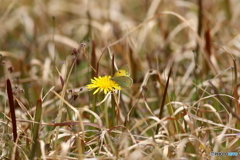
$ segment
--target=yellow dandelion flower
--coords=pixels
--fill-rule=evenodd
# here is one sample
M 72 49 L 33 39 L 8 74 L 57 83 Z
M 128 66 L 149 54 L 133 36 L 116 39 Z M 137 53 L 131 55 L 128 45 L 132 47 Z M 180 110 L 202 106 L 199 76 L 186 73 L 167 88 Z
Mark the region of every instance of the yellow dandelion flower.
M 94 79 L 91 79 L 91 84 L 88 84 L 87 87 L 89 89 L 93 89 L 97 88 L 96 89 L 93 94 L 95 94 L 100 91 L 100 92 L 103 91 L 104 93 L 105 94 L 111 91 L 117 90 L 121 90 L 121 88 L 116 82 L 111 79 L 113 77 L 109 76 L 105 76 L 101 77 L 102 76 L 98 77 L 94 77 Z

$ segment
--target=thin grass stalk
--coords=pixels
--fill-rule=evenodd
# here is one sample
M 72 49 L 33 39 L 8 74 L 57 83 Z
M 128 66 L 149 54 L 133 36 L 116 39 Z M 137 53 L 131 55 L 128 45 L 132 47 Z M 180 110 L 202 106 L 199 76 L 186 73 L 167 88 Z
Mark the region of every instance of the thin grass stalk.
M 108 123 L 107 121 L 108 125 L 106 125 L 110 128 L 114 126 L 115 124 L 115 119 L 116 115 L 115 110 L 115 99 L 113 93 L 111 96 L 111 101 L 110 116 L 112 117 Z M 113 76 L 115 72 L 114 63 L 115 57 L 113 53 L 111 62 L 112 72 L 112 76 Z M 107 117 L 106 121 L 107 120 L 109 116 L 110 115 L 106 114 L 106 119 Z
M 117 149 L 115 143 L 112 141 L 114 140 L 110 134 L 108 133 L 111 133 L 107 131 L 105 135 L 106 144 L 110 145 L 109 146 L 109 147 L 114 155 L 116 155 L 116 151 Z M 111 127 L 110 129 L 112 129 Z
M 163 96 L 161 105 L 160 106 L 160 110 L 158 118 L 161 119 L 162 117 L 164 107 L 166 99 L 168 99 L 168 97 L 167 93 L 169 81 L 172 71 L 173 64 L 172 67 L 171 67 L 169 72 L 167 81 L 165 87 Z M 170 115 L 171 117 L 174 113 L 172 106 L 169 105 L 168 108 L 168 112 Z M 174 121 L 175 130 L 177 131 L 178 134 L 178 126 L 176 121 Z M 158 131 L 160 127 L 160 124 L 158 124 L 156 129 L 155 134 L 158 134 Z
M 38 140 L 39 136 L 39 130 L 42 114 L 42 101 L 40 100 L 38 100 L 36 105 L 36 109 L 35 118 L 34 122 L 38 122 L 36 123 L 34 123 L 33 130 L 33 136 L 32 138 L 33 142 L 30 156 L 30 160 L 33 160 L 35 156 L 35 155 L 39 158 L 41 157 L 41 153 L 39 139 Z
M 85 37 L 84 38 L 84 39 L 88 39 L 91 38 L 92 28 L 92 24 L 91 26 L 92 21 L 91 12 L 90 13 L 91 8 L 90 5 L 90 1 L 86 1 L 88 2 L 87 5 L 87 9 L 86 13 L 88 21 L 88 26 L 87 24 L 88 30 L 88 31 Z
M 92 48 L 91 55 L 91 59 L 90 63 L 89 63 L 91 68 L 92 68 L 91 78 L 97 77 L 98 76 L 99 62 L 99 60 L 97 63 L 96 60 L 97 62 L 96 58 L 97 59 L 95 50 L 95 46 L 96 46 L 94 41 L 92 41 Z M 92 111 L 96 113 L 97 97 L 96 93 L 95 95 L 92 95 L 92 93 L 89 93 L 90 98 L 92 96 L 93 96 L 92 103 Z M 94 117 L 95 116 L 91 115 L 90 122 L 93 123 L 94 123 Z M 89 62 L 89 61 L 87 57 L 87 56 L 85 57 L 88 62 Z M 90 127 L 90 129 L 94 129 L 94 127 Z M 85 51 L 84 54 L 85 56 Z M 100 58 L 98 59 L 100 60 Z
M 69 70 L 65 83 L 64 83 L 62 92 L 61 96 L 64 97 L 65 97 L 66 92 L 67 88 L 67 85 L 70 78 L 70 76 L 72 72 L 76 62 L 76 60 L 75 58 L 72 64 L 70 69 Z M 73 117 L 70 109 L 67 107 L 66 110 L 67 108 L 68 115 L 70 119 L 71 120 L 72 120 L 72 116 Z M 60 104 L 60 108 L 63 104 L 63 101 L 61 106 Z
M 51 25 L 53 25 L 53 29 L 52 42 L 54 45 L 53 50 L 54 48 L 53 55 L 54 53 L 53 58 L 53 67 L 52 72 L 54 73 L 56 66 L 56 61 L 55 46 L 55 38 L 54 40 L 55 32 L 55 18 L 53 15 L 52 20 L 53 24 Z M 53 85 L 55 82 L 55 77 L 53 77 L 53 80 L 52 78 L 53 81 Z
M 79 138 L 77 136 L 77 141 L 76 139 L 77 143 L 78 148 L 77 146 L 78 152 L 78 159 L 81 160 L 83 159 L 84 147 L 83 146 L 84 142 Z
M 237 67 L 236 60 L 234 56 L 228 52 L 227 52 L 230 56 L 232 59 L 233 63 L 234 67 L 233 65 L 234 79 L 234 84 L 233 82 L 234 87 L 233 96 L 235 99 L 235 106 L 237 114 L 240 115 L 240 103 L 238 101 L 239 98 L 237 90 L 238 89 L 240 84 L 238 84 L 238 74 L 237 69 L 238 71 Z M 240 129 L 240 122 L 238 122 L 236 128 L 239 129 Z
M 67 87 L 68 82 L 74 66 L 75 65 L 76 59 L 74 59 L 73 64 L 72 62 L 71 68 L 70 68 L 65 82 L 63 88 L 61 95 L 61 97 L 63 97 L 64 98 L 66 93 Z M 58 123 L 61 122 L 62 116 L 62 108 L 64 104 L 63 100 L 62 99 L 59 106 L 59 110 L 56 122 Z M 69 118 L 72 120 L 72 116 L 73 117 L 69 108 L 67 107 L 66 107 Z M 59 129 L 59 127 L 57 127 L 56 130 L 56 140 L 58 139 Z M 57 141 L 55 141 L 54 146 L 55 149 L 57 146 Z M 62 86 L 63 84 L 61 80 Z
M 234 66 L 233 71 L 234 69 L 234 85 L 237 85 L 238 80 L 237 67 L 236 60 L 233 56 L 233 62 Z
M 27 73 L 27 69 L 25 65 L 24 64 L 26 63 L 21 60 L 19 60 L 20 65 L 20 69 L 19 67 L 21 74 L 22 72 L 21 77 L 21 79 L 24 79 L 28 77 Z M 29 85 L 23 85 L 24 93 L 25 98 L 28 100 L 28 105 L 26 105 L 26 108 L 29 109 L 31 108 L 30 104 L 31 102 L 30 101 L 30 97 L 31 97 L 29 93 Z M 28 117 L 29 119 L 31 118 L 29 117 Z
M 74 59 L 74 61 L 69 71 L 65 84 L 63 88 L 61 96 L 64 97 L 65 97 L 66 92 L 67 88 L 67 85 L 70 78 L 70 76 L 72 72 L 76 62 L 76 59 Z M 72 119 L 73 121 L 73 116 L 69 107 L 66 107 L 68 115 L 71 121 Z
M 202 0 L 198 0 L 198 24 L 197 33 L 200 38 L 202 31 L 202 18 L 203 20 L 202 16 L 203 18 L 202 13 Z M 199 60 L 199 57 L 200 45 L 197 43 L 195 54 L 195 64 L 198 64 Z M 197 69 L 197 65 L 195 66 L 194 75 L 197 76 L 197 72 L 196 74 Z
M 235 108 L 238 116 L 240 116 L 240 109 L 239 96 L 237 91 L 240 85 L 240 84 L 237 84 L 237 67 L 235 58 L 233 58 L 234 68 L 234 76 L 235 74 L 234 79 L 234 84 L 235 88 L 234 86 L 233 96 L 235 99 Z M 239 129 L 240 129 L 240 121 L 237 121 L 236 124 L 236 128 Z M 240 145 L 240 141 L 238 144 Z
M 95 52 L 96 48 L 96 45 L 94 40 L 93 39 L 92 44 L 91 59 L 91 64 L 92 68 L 96 69 L 97 60 L 95 59 L 97 59 L 96 54 L 96 50 Z M 93 78 L 97 76 L 97 74 L 96 70 L 92 70 L 91 75 L 92 73 L 91 78 Z

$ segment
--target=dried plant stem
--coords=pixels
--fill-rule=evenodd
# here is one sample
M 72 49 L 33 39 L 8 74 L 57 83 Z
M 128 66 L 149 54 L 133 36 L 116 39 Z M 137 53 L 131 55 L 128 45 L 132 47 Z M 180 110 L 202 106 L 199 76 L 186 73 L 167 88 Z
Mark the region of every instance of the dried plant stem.
M 14 141 L 15 143 L 17 139 L 17 127 L 16 120 L 15 109 L 14 105 L 13 94 L 10 80 L 8 78 L 7 80 L 7 91 L 9 102 L 10 111 L 11 115 L 12 125 L 12 130 Z

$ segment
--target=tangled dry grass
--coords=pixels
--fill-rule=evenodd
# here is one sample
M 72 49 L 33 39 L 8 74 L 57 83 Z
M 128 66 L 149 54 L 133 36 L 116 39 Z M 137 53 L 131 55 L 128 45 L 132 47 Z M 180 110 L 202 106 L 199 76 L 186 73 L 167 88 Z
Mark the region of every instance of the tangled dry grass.
M 135 0 L 127 1 L 119 0 L 97 1 L 91 0 L 73 1 L 45 0 L 40 1 L 24 0 L 2 0 L 0 7 L 0 51 L 1 57 L 0 76 L 0 159 L 92 159 L 122 159 L 131 160 L 136 159 L 143 160 L 154 159 L 158 160 L 175 159 L 227 159 L 240 158 L 239 156 L 210 156 L 210 152 L 239 152 L 240 115 L 239 92 L 239 66 L 240 14 L 239 10 L 240 4 L 239 0 L 213 0 L 209 1 L 197 0 L 153 0 L 145 1 Z M 94 95 L 83 86 L 89 84 L 91 78 L 106 75 L 113 75 L 117 68 L 125 64 L 130 67 L 133 84 L 130 88 L 124 89 L 120 92 L 113 92 L 106 95 L 102 93 Z

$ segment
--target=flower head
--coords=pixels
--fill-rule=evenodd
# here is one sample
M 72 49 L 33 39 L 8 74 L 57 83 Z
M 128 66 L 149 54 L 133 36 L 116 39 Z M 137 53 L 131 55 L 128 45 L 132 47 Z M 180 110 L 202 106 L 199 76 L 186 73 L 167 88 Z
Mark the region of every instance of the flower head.
M 116 82 L 111 79 L 113 77 L 109 76 L 105 76 L 101 77 L 101 76 L 99 77 L 94 77 L 94 79 L 91 79 L 91 84 L 88 84 L 87 87 L 89 89 L 93 89 L 97 88 L 96 89 L 93 94 L 95 94 L 99 91 L 103 91 L 104 93 L 105 94 L 111 91 L 117 90 L 121 90 L 121 88 Z

